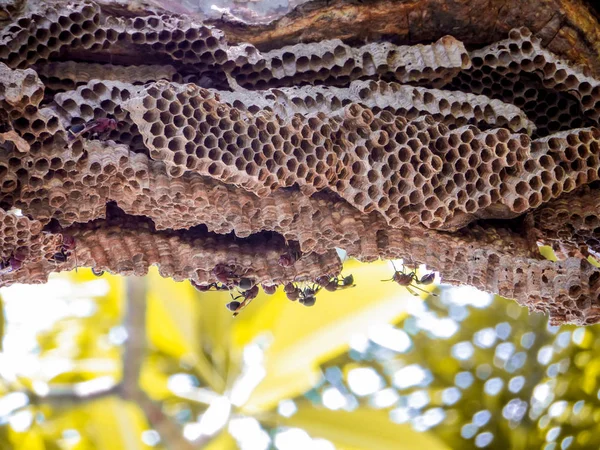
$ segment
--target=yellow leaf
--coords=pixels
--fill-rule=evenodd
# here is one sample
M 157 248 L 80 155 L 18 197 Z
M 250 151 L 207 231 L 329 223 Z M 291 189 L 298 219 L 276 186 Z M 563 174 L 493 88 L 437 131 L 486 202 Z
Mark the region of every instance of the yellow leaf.
M 206 352 L 210 353 L 210 358 L 215 371 L 217 371 L 223 379 L 229 378 L 232 380 L 237 377 L 239 364 L 240 354 L 235 352 L 235 348 L 232 347 L 232 340 L 231 329 L 233 321 L 232 312 L 228 310 L 225 306 L 231 299 L 229 292 L 217 291 L 212 291 L 203 293 L 195 292 L 195 297 L 197 304 L 199 318 L 198 329 L 202 340 L 201 343 Z
M 545 258 L 548 260 L 553 261 L 557 261 L 557 258 L 551 246 L 546 245 L 544 246 L 539 247 L 540 254 Z
M 87 430 L 88 417 L 82 405 L 74 405 L 66 403 L 65 405 L 57 405 L 51 406 L 47 404 L 40 404 L 39 411 L 46 418 L 38 426 L 42 431 L 46 446 L 50 449 L 64 448 L 70 450 L 96 450 L 95 446 L 90 439 L 90 434 Z M 67 430 L 76 430 L 79 434 L 76 439 L 67 439 L 63 433 Z
M 74 284 L 74 295 L 79 296 L 84 296 L 89 295 L 89 292 L 105 292 L 100 297 L 96 297 L 98 306 L 98 311 L 95 315 L 104 321 L 111 320 L 117 322 L 122 318 L 123 312 L 123 300 L 125 297 L 125 286 L 124 277 L 117 275 L 113 275 L 107 272 L 100 277 L 95 276 L 89 268 L 79 268 L 78 270 L 53 275 L 59 278 L 65 278 Z
M 271 409 L 282 399 L 300 395 L 312 386 L 317 377 L 319 365 L 347 350 L 350 337 L 354 334 L 367 331 L 369 327 L 396 321 L 403 316 L 408 302 L 420 301 L 403 288 L 391 282 L 380 282 L 394 274 L 391 264 L 381 261 L 364 265 L 356 261 L 350 261 L 345 264 L 344 274 L 353 274 L 357 287 L 335 292 L 320 291 L 315 306 L 308 308 L 298 303 L 287 300 L 281 289 L 272 297 L 264 300 L 253 316 L 244 321 L 234 322 L 235 343 L 240 344 L 248 342 L 250 336 L 267 332 L 274 338 L 266 353 L 266 376 L 253 392 L 249 400 L 244 406 L 244 410 L 249 413 Z M 271 325 L 267 329 L 265 323 Z
M 597 381 L 600 374 L 600 362 L 596 359 L 592 359 L 594 360 L 589 361 L 585 366 L 583 379 L 580 382 L 581 389 L 588 394 L 592 394 L 597 388 Z
M 123 401 L 115 397 L 109 397 L 87 404 L 82 408 L 87 417 L 86 432 L 90 434 L 97 450 L 118 450 L 122 449 L 133 450 L 148 450 L 152 448 L 142 442 L 141 437 L 142 432 L 150 429 L 143 412 L 133 403 Z
M 177 359 L 181 360 L 194 367 L 200 377 L 217 392 L 222 392 L 224 388 L 223 378 L 217 373 L 200 348 L 199 335 L 197 327 L 198 321 L 198 300 L 193 293 L 193 289 L 188 282 L 176 282 L 171 279 L 161 277 L 153 267 L 148 276 L 147 313 L 147 331 L 150 344 L 158 350 Z
M 163 362 L 156 356 L 150 356 L 145 359 L 141 367 L 140 380 L 140 386 L 153 401 L 161 401 L 173 395 L 170 389 L 168 389 L 168 378 Z
M 16 432 L 10 428 L 9 434 L 9 438 L 12 448 L 16 449 L 39 450 L 45 450 L 45 446 L 43 436 L 41 430 L 35 426 L 23 432 Z
M 203 446 L 203 450 L 237 450 L 238 446 L 236 442 L 232 436 L 226 431 L 222 431 L 222 432 L 210 441 L 207 445 Z
M 281 425 L 302 428 L 313 437 L 325 438 L 335 444 L 337 448 L 363 450 L 413 450 L 417 449 L 438 450 L 450 449 L 442 441 L 430 434 L 415 431 L 408 424 L 396 424 L 390 421 L 387 411 L 364 408 L 360 408 L 351 412 L 345 411 L 334 411 L 323 408 L 316 408 L 307 402 L 301 402 L 298 406 L 298 411 L 289 418 L 281 418 Z
M 4 301 L 3 303 L 1 296 L 0 299 L 0 350 L 1 352 L 3 348 L 3 344 L 5 325 L 4 303 Z
M 195 324 L 196 314 L 195 306 L 196 302 L 192 295 L 189 284 L 185 283 L 177 283 L 170 279 L 160 277 L 154 268 L 148 275 L 147 321 L 148 337 L 151 344 L 157 349 L 176 358 L 182 358 L 198 352 Z
M 596 267 L 600 267 L 600 262 L 597 261 L 594 257 L 590 256 L 589 255 L 587 259 L 589 263 Z
M 257 298 L 250 303 L 234 321 L 232 325 L 232 338 L 234 348 L 240 349 L 251 342 L 258 336 L 266 332 L 270 333 L 273 329 L 277 328 L 282 312 L 290 306 L 301 307 L 297 302 L 292 304 L 285 296 L 281 287 L 279 287 L 275 295 L 269 296 L 265 294 L 261 290 Z

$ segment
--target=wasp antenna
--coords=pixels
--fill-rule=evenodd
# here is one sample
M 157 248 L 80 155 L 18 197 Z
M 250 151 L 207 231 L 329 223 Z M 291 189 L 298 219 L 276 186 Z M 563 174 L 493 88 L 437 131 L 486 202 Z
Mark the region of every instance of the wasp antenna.
M 391 263 L 393 267 L 395 272 L 399 272 L 398 271 L 393 261 L 394 260 L 390 260 Z
M 392 281 L 393 279 L 394 278 L 389 278 L 391 279 L 381 280 L 383 282 Z

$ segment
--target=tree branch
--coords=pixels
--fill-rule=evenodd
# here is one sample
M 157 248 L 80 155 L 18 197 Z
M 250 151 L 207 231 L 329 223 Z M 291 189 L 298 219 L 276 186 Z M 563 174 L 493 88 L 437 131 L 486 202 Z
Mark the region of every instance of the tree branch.
M 128 277 L 126 280 L 126 313 L 124 321 L 124 325 L 127 332 L 127 339 L 124 345 L 123 352 L 123 378 L 121 386 L 121 393 L 124 399 L 130 399 L 135 397 L 139 388 L 139 381 L 142 364 L 147 346 L 146 337 L 146 282 L 144 278 L 140 277 Z
M 146 393 L 139 386 L 140 372 L 147 346 L 146 337 L 146 279 L 139 277 L 128 277 L 126 283 L 127 289 L 125 325 L 128 337 L 124 345 L 123 358 L 123 379 L 120 389 L 122 397 L 137 404 L 145 413 L 151 425 L 160 435 L 165 447 L 171 450 L 191 450 L 196 447 L 183 437 L 181 428 L 164 413 L 160 405 L 150 399 Z
M 43 405 L 48 405 L 54 408 L 68 408 L 85 403 L 92 402 L 104 398 L 120 394 L 120 385 L 116 385 L 104 390 L 87 395 L 78 395 L 74 390 L 55 392 L 51 391 L 46 395 L 40 395 L 28 389 L 16 389 L 11 392 L 20 392 L 25 394 L 28 396 L 30 404 Z

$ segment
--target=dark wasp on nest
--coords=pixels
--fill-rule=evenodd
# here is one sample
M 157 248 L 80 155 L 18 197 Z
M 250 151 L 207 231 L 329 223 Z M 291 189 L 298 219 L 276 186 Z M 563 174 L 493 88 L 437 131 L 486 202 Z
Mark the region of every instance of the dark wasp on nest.
M 302 253 L 299 246 L 298 242 L 290 242 L 287 247 L 285 253 L 281 254 L 278 260 L 279 265 L 283 267 L 291 267 L 302 257 Z
M 306 306 L 313 306 L 316 301 L 316 295 L 321 288 L 319 285 L 313 283 L 313 286 L 301 287 L 296 283 L 291 282 L 284 285 L 284 291 L 286 296 L 289 300 L 294 301 L 298 300 L 302 304 Z
M 314 305 L 316 302 L 316 296 L 322 287 L 314 282 L 312 285 L 306 287 L 300 291 L 299 303 L 309 307 Z
M 227 286 L 234 285 L 238 287 L 243 290 L 251 289 L 254 285 L 254 281 L 249 278 L 243 277 L 237 274 L 231 267 L 224 264 L 218 264 L 213 268 L 212 273 L 219 282 Z
M 432 296 L 437 296 L 437 294 L 427 291 L 412 283 L 423 285 L 431 285 L 435 279 L 435 273 L 433 272 L 426 274 L 419 278 L 416 274 L 416 269 L 406 274 L 406 268 L 404 264 L 402 266 L 402 272 L 398 271 L 392 260 L 391 261 L 394 271 L 392 278 L 380 281 L 393 281 L 406 288 L 408 292 L 415 296 L 419 296 L 418 293 L 413 291 L 412 289 L 416 289 Z
M 77 261 L 75 252 L 76 246 L 76 241 L 74 237 L 67 234 L 62 234 L 63 240 L 60 251 L 56 253 L 51 257 L 50 261 L 61 263 L 66 262 L 71 253 L 75 254 L 75 258 L 76 268 L 77 270 Z
M 327 275 L 321 276 L 316 279 L 314 283 L 302 287 L 297 283 L 288 283 L 284 285 L 284 291 L 288 299 L 292 301 L 298 301 L 305 306 L 313 306 L 316 302 L 316 296 L 321 289 L 324 289 L 331 292 L 348 288 L 355 287 L 354 278 L 351 274 L 344 277 L 336 276 L 332 277 Z
M 91 120 L 85 123 L 73 125 L 68 130 L 68 139 L 70 143 L 85 134 L 89 132 L 91 136 L 93 135 L 97 135 L 117 129 L 118 123 L 115 119 L 109 118 L 98 118 L 100 119 Z
M 354 282 L 354 278 L 352 274 L 345 277 L 335 276 L 336 277 L 324 276 L 318 277 L 315 282 L 326 290 L 331 292 L 344 289 L 350 288 L 355 286 Z
M 221 283 L 208 283 L 204 284 L 202 283 L 198 283 L 192 280 L 189 280 L 191 285 L 197 290 L 201 292 L 230 290 L 229 289 L 226 285 L 225 285 Z
M 224 264 L 218 264 L 213 268 L 212 273 L 219 282 L 201 285 L 194 282 L 191 283 L 200 291 L 217 290 L 229 290 L 232 301 L 227 304 L 227 308 L 234 312 L 233 317 L 237 316 L 252 300 L 258 296 L 259 288 L 251 278 L 245 277 L 237 274 L 233 268 Z M 231 292 L 232 287 L 238 287 L 238 295 L 234 296 Z
M 259 288 L 256 284 L 249 289 L 244 290 L 239 292 L 239 294 L 235 297 L 230 293 L 232 300 L 231 302 L 227 304 L 227 308 L 231 311 L 233 311 L 233 317 L 237 316 L 251 301 L 258 296 L 259 292 Z
M 0 275 L 10 273 L 19 270 L 22 266 L 26 256 L 24 252 L 17 249 L 9 258 L 4 259 L 0 259 Z

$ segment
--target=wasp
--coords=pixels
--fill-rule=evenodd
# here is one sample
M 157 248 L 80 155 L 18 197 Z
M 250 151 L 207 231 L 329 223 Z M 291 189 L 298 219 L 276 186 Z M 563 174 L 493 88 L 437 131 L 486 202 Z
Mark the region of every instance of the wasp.
M 317 278 L 316 283 L 328 291 L 332 292 L 338 290 L 354 287 L 354 279 L 352 274 L 341 278 L 337 276 L 335 277 L 326 276 L 322 276 Z
M 380 281 L 393 281 L 407 289 L 409 293 L 415 296 L 420 296 L 414 289 L 421 291 L 430 295 L 437 296 L 437 294 L 431 293 L 415 285 L 417 284 L 426 285 L 431 285 L 435 279 L 435 273 L 433 272 L 427 274 L 420 278 L 419 278 L 414 270 L 406 274 L 405 266 L 403 264 L 401 272 L 397 270 L 393 262 L 391 260 L 394 271 L 392 278 Z
M 284 291 L 286 295 L 289 300 L 294 301 L 298 300 L 302 304 L 306 306 L 313 306 L 316 301 L 316 295 L 322 287 L 320 285 L 316 284 L 302 288 L 294 283 L 288 283 L 284 285 Z
M 305 306 L 309 307 L 314 305 L 316 302 L 316 294 L 321 290 L 321 286 L 314 284 L 312 286 L 303 288 L 300 292 L 299 302 Z
M 0 275 L 10 273 L 18 270 L 22 267 L 25 256 L 20 252 L 16 250 L 9 258 L 5 259 L 0 259 Z
M 238 315 L 253 299 L 257 297 L 259 293 L 259 289 L 257 285 L 255 285 L 247 290 L 240 292 L 240 294 L 235 297 L 232 296 L 233 301 L 227 304 L 227 308 L 231 311 L 233 311 L 233 315 L 234 317 Z M 238 300 L 242 300 L 241 302 Z
M 279 265 L 283 267 L 290 267 L 293 265 L 302 257 L 302 252 L 296 242 L 292 242 L 288 247 L 285 253 L 281 254 L 278 260 Z
M 56 253 L 52 256 L 51 261 L 62 263 L 67 261 L 68 257 L 70 256 L 73 251 L 74 254 L 76 247 L 76 241 L 74 237 L 67 234 L 63 234 L 63 240 L 60 251 Z M 77 270 L 77 261 L 75 258 L 76 266 Z
M 118 124 L 115 119 L 107 118 L 99 118 L 101 119 L 92 120 L 87 122 L 83 124 L 79 124 L 71 126 L 68 131 L 69 135 L 68 139 L 70 143 L 83 135 L 83 134 L 88 133 L 95 134 L 99 134 L 117 129 Z
M 226 285 L 219 283 L 212 283 L 204 284 L 198 283 L 192 280 L 189 280 L 191 285 L 200 292 L 215 291 L 229 290 L 229 289 Z
M 225 285 L 233 284 L 239 288 L 243 290 L 247 290 L 252 288 L 255 284 L 254 280 L 249 278 L 243 277 L 238 276 L 232 268 L 224 264 L 219 264 L 213 268 L 212 273 L 219 282 Z

